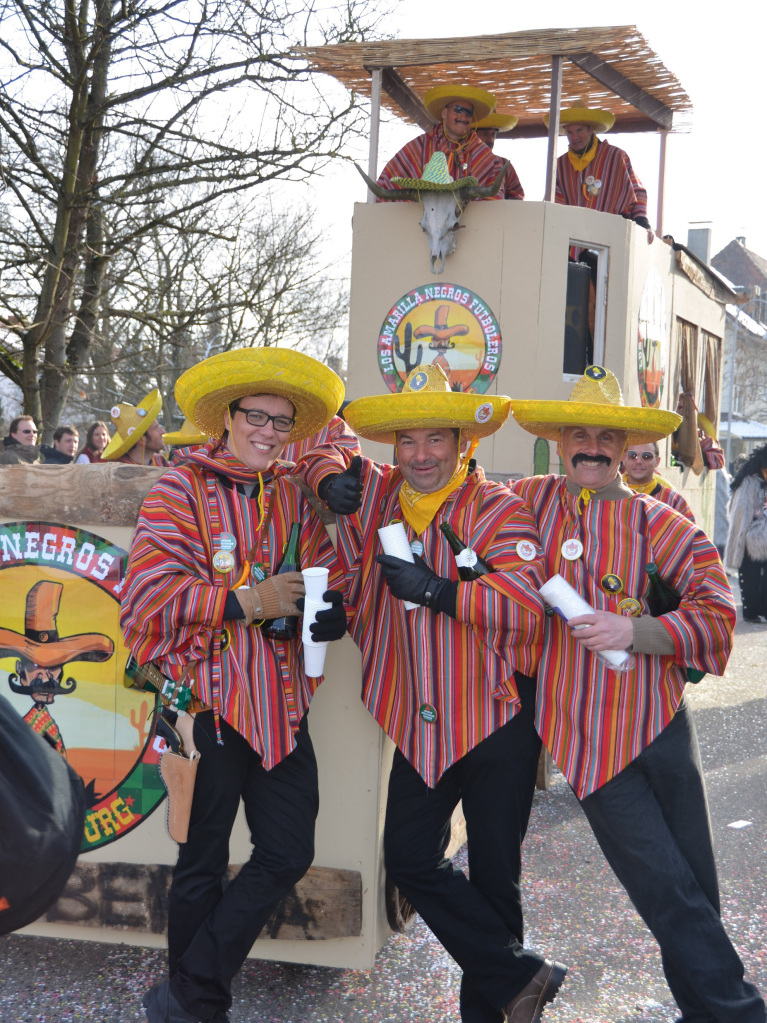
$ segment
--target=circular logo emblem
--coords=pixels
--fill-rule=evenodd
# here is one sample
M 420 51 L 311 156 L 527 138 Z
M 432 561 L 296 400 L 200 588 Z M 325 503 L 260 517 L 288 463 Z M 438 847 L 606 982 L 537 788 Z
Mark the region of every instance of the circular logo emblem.
M 144 409 L 140 408 L 136 409 L 138 416 L 142 418 L 146 416 L 148 412 Z
M 135 431 L 135 427 L 129 427 L 126 432 L 126 436 L 128 436 L 132 435 Z
M 232 534 L 228 532 L 222 532 L 218 539 L 218 546 L 221 551 L 232 551 L 236 549 L 237 543 L 236 537 Z
M 113 406 L 110 413 L 112 419 L 117 419 L 121 416 L 121 411 L 118 406 Z
M 420 391 L 426 384 L 428 379 L 426 374 L 421 372 L 414 375 L 410 382 L 410 389 L 413 391 Z
M 614 594 L 619 593 L 623 590 L 623 583 L 621 578 L 614 574 L 607 574 L 602 577 L 600 584 L 603 590 L 606 592 Z
M 435 707 L 427 703 L 420 705 L 419 714 L 423 721 L 429 724 L 436 723 L 438 715 Z
M 475 421 L 480 424 L 483 424 L 490 420 L 493 414 L 493 407 L 491 403 L 487 402 L 480 405 L 475 412 Z
M 573 561 L 581 557 L 583 550 L 583 545 L 581 541 L 576 538 L 572 538 L 563 542 L 561 549 L 561 553 L 566 560 Z
M 642 609 L 641 604 L 639 601 L 633 598 L 623 598 L 618 605 L 619 609 L 628 615 L 634 617 L 639 615 Z
M 417 556 L 422 556 L 424 549 L 424 545 L 422 541 L 418 539 L 413 539 L 410 543 L 410 548 L 412 553 Z
M 232 554 L 228 551 L 224 551 L 220 550 L 215 553 L 213 557 L 213 566 L 216 571 L 220 573 L 226 573 L 231 571 L 235 565 L 235 560 Z
M 517 554 L 523 561 L 532 561 L 536 556 L 536 547 L 531 541 L 524 540 L 517 542 L 516 549 Z
M 604 379 L 606 375 L 606 371 L 602 366 L 592 365 L 586 368 L 583 374 L 593 380 L 598 381 Z
M 477 294 L 456 284 L 440 283 L 421 286 L 407 293 L 389 310 L 380 328 L 377 345 L 379 368 L 386 385 L 393 392 L 400 391 L 410 373 L 417 368 L 435 363 L 444 370 L 454 391 L 482 394 L 486 391 L 496 376 L 500 365 L 502 345 L 499 325 L 492 310 Z M 417 390 L 415 381 L 411 381 L 411 390 Z

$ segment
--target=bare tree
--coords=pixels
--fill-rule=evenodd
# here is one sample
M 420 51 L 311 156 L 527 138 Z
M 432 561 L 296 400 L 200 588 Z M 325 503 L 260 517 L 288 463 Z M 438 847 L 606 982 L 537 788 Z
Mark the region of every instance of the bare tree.
M 175 0 L 157 4 L 144 0 L 5 0 L 0 9 L 0 47 L 4 88 L 0 95 L 0 171 L 5 188 L 0 233 L 0 323 L 9 331 L 0 370 L 22 386 L 25 411 L 42 421 L 46 440 L 56 425 L 73 380 L 91 363 L 106 291 L 115 289 L 110 266 L 128 254 L 141 261 L 147 240 L 182 232 L 185 218 L 264 183 L 307 175 L 338 154 L 348 136 L 358 129 L 356 98 L 317 84 L 307 66 L 290 51 L 293 43 L 361 39 L 372 25 L 372 0 L 352 0 L 319 13 L 311 0 Z

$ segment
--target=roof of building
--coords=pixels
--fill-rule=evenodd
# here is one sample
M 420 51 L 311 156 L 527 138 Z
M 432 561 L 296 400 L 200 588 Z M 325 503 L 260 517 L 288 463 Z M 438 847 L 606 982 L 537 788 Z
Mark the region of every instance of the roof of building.
M 748 249 L 742 239 L 735 239 L 711 259 L 711 264 L 737 286 L 744 287 L 751 287 L 755 285 L 767 288 L 767 259 Z
M 531 30 L 496 35 L 414 40 L 401 39 L 297 48 L 292 52 L 307 59 L 312 66 L 333 76 L 350 89 L 370 95 L 372 70 L 383 70 L 382 103 L 396 115 L 428 129 L 434 122 L 423 107 L 422 96 L 436 84 L 466 83 L 494 93 L 499 113 L 512 113 L 520 118 L 513 137 L 533 137 L 547 135 L 542 119 L 550 107 L 552 56 L 563 56 L 562 107 L 575 105 L 587 97 L 590 106 L 609 110 L 616 116 L 615 132 L 689 129 L 692 107 L 689 96 L 635 26 Z
M 732 437 L 746 440 L 767 439 L 767 424 L 762 423 L 754 420 L 732 420 Z M 719 426 L 719 437 L 721 442 L 722 434 L 728 434 L 729 430 L 729 425 L 727 419 L 721 419 Z

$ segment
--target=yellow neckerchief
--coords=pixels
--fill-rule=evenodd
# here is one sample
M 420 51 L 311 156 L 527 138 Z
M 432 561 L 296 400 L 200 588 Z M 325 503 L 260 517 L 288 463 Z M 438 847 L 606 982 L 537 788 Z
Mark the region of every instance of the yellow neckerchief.
M 596 491 L 588 488 L 583 487 L 580 492 L 577 499 L 576 504 L 579 512 L 583 512 Z
M 574 169 L 578 172 L 583 171 L 595 157 L 597 150 L 598 139 L 595 133 L 592 137 L 593 140 L 591 145 L 581 156 L 573 151 L 568 149 L 567 155 Z
M 627 473 L 622 473 L 622 479 L 627 486 L 635 492 L 651 495 L 658 485 L 665 486 L 673 489 L 672 485 L 658 474 L 654 474 L 649 482 L 642 484 L 635 484 L 628 479 Z
M 478 438 L 474 437 L 470 442 L 467 452 L 459 458 L 456 470 L 446 485 L 437 492 L 424 494 L 416 490 L 403 480 L 399 495 L 399 502 L 404 518 L 418 535 L 424 532 L 447 497 L 464 483 L 468 472 L 469 464 L 478 444 Z

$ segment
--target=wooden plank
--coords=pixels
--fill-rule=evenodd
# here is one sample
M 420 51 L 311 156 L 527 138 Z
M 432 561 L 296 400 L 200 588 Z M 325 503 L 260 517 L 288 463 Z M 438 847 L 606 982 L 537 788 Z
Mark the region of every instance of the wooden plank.
M 161 934 L 167 929 L 167 902 L 173 867 L 166 864 L 100 863 L 80 858 L 61 897 L 45 916 L 46 922 L 71 924 L 84 927 L 135 930 Z M 362 929 L 362 885 L 360 872 L 313 866 L 276 908 L 260 936 L 274 939 L 325 940 L 333 938 L 360 936 Z M 232 879 L 241 867 L 229 867 L 228 880 Z
M 671 130 L 673 123 L 673 111 L 626 77 L 605 61 L 592 53 L 567 54 L 570 61 L 593 77 L 598 82 L 625 100 L 665 130 Z
M 437 123 L 426 110 L 421 100 L 415 92 L 408 86 L 395 69 L 388 67 L 383 69 L 382 86 L 384 90 L 414 122 L 427 132 Z
M 555 202 L 557 151 L 557 139 L 559 131 L 562 83 L 563 60 L 561 56 L 552 56 L 551 61 L 551 80 L 549 110 L 548 144 L 547 151 L 545 192 L 543 197 L 545 201 Z
M 611 131 L 602 135 L 632 133 L 644 133 L 657 131 L 658 127 L 656 122 L 648 118 L 637 117 L 629 119 L 622 119 L 616 123 L 615 128 Z M 499 134 L 498 138 L 520 139 L 525 138 L 547 138 L 548 132 L 542 120 L 539 124 L 518 124 L 511 133 Z
M 370 128 L 368 163 L 368 174 L 374 182 L 378 176 L 377 172 L 381 105 L 382 71 L 374 70 L 371 74 L 372 81 L 371 86 L 371 105 Z M 374 202 L 376 197 L 368 189 L 367 196 L 367 202 Z

